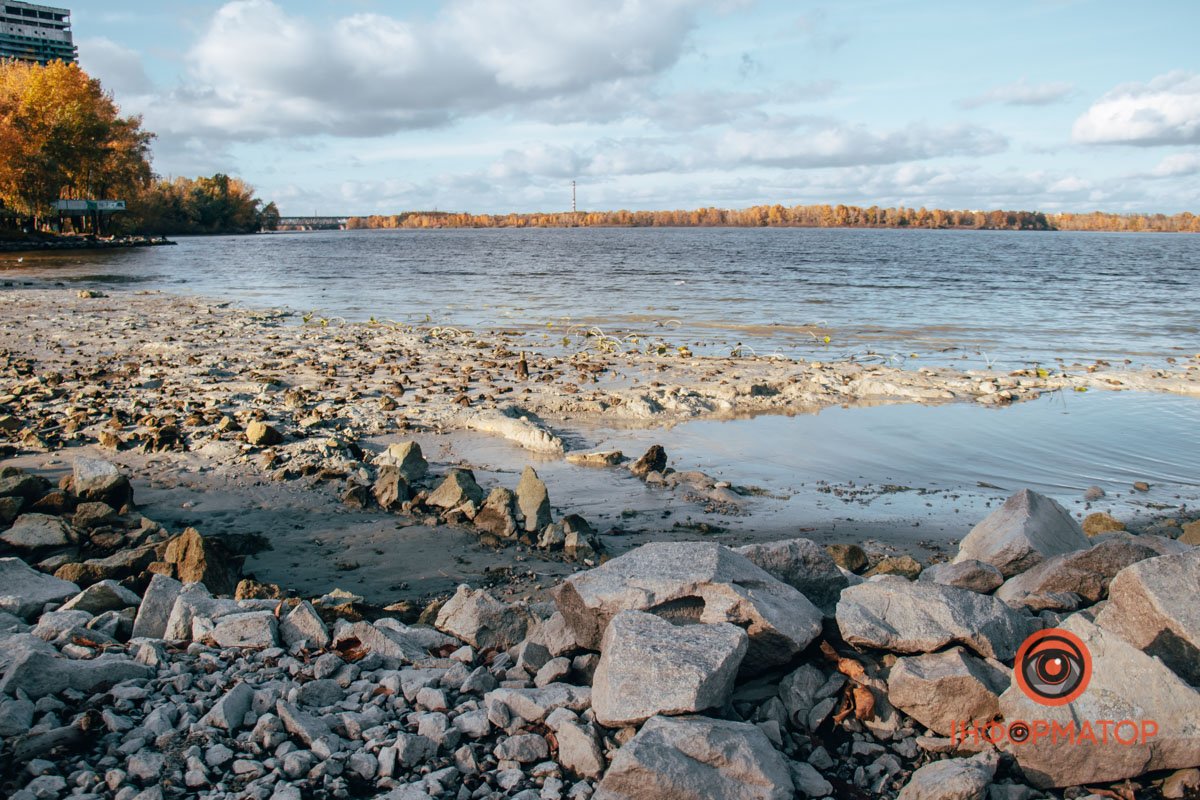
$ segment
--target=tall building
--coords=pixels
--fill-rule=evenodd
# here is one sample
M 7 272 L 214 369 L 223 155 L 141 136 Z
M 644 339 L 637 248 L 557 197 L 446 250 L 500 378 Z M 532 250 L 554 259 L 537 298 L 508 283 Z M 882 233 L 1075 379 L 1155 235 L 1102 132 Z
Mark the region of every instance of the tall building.
M 77 61 L 77 49 L 73 42 L 69 10 L 13 0 L 0 0 L 0 59 L 13 58 L 45 64 L 57 60 L 72 62 Z

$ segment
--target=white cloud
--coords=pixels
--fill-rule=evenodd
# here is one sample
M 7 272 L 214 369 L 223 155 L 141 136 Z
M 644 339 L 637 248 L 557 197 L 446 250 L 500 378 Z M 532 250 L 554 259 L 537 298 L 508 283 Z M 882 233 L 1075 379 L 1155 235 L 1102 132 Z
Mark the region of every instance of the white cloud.
M 599 5 L 580 0 L 452 0 L 434 18 L 410 22 L 374 13 L 345 16 L 326 28 L 291 14 L 273 0 L 234 0 L 221 7 L 188 57 L 189 81 L 152 115 L 159 129 L 199 132 L 243 140 L 299 135 L 377 136 L 407 129 L 438 127 L 460 117 L 533 101 L 569 96 L 596 86 L 654 75 L 673 65 L 685 48 L 697 11 L 708 0 L 666 0 L 657 4 L 631 0 Z
M 957 105 L 964 108 L 975 108 L 995 104 L 1014 106 L 1042 106 L 1057 103 L 1069 97 L 1074 91 L 1074 84 L 1057 81 L 1031 85 L 1024 77 L 1015 82 L 997 86 L 981 94 L 960 100 Z
M 1200 143 L 1200 74 L 1176 71 L 1155 78 L 1147 83 L 1128 83 L 1117 86 L 1099 99 L 1073 124 L 1073 139 L 1078 142 L 1095 144 L 1112 143 L 1145 146 Z
M 1150 176 L 1164 178 L 1185 176 L 1200 173 L 1200 153 L 1190 152 L 1188 153 L 1179 153 L 1166 156 L 1151 171 Z
M 156 90 L 143 66 L 141 58 L 135 51 L 102 37 L 80 39 L 78 43 L 81 65 L 89 74 L 101 80 L 105 88 L 121 96 L 134 96 L 151 94 Z

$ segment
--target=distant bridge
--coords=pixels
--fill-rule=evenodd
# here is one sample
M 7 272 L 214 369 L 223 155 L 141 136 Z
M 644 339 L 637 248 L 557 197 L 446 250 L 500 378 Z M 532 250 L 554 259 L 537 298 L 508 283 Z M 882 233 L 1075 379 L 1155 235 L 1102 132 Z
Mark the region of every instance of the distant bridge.
M 277 229 L 282 230 L 343 230 L 347 227 L 348 217 L 330 217 L 311 216 L 307 217 L 279 217 Z

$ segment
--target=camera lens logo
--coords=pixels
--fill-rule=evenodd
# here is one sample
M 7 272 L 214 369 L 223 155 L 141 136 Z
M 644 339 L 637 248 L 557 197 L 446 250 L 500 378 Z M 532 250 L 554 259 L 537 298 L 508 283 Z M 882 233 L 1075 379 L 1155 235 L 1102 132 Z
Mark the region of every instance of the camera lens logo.
M 1019 687 L 1029 698 L 1042 705 L 1057 706 L 1072 702 L 1084 692 L 1091 678 L 1092 666 L 1090 654 L 1083 642 L 1074 634 L 1060 629 L 1046 629 L 1033 634 L 1024 641 L 1017 653 L 1014 665 L 1014 673 Z

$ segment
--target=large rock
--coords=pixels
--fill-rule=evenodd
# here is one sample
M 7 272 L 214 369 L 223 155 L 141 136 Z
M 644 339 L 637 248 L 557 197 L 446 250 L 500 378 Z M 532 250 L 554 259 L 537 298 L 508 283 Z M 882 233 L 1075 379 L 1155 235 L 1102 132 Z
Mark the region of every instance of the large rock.
M 1008 579 L 995 593 L 996 597 L 1014 606 L 1020 606 L 1028 597 L 1063 592 L 1073 592 L 1090 603 L 1096 603 L 1106 595 L 1109 583 L 1116 574 L 1129 565 L 1156 556 L 1156 550 L 1137 542 L 1136 537 L 1123 534 L 1122 538 L 1103 541 L 1090 548 L 1052 557 L 1023 572 Z
M 1073 614 L 1059 627 L 1077 635 L 1091 654 L 1092 668 L 1090 683 L 1080 697 L 1067 705 L 1049 706 L 1034 702 L 1015 683 L 1000 697 L 1000 708 L 1005 720 L 1043 721 L 1086 734 L 1082 741 L 1071 741 L 1047 734 L 1018 744 L 1005 743 L 1029 780 L 1040 787 L 1062 787 L 1083 784 L 1104 784 L 1159 770 L 1200 766 L 1200 694 L 1159 661 L 1129 644 L 1119 636 L 1087 620 L 1082 614 Z M 1142 738 L 1141 721 L 1152 721 L 1156 727 L 1155 736 Z M 1119 724 L 1116 732 L 1125 743 L 1116 740 L 1111 721 L 1133 721 L 1134 727 Z M 1106 732 L 1100 721 L 1110 721 Z
M 50 488 L 49 484 L 43 477 L 22 472 L 16 472 L 11 474 L 0 477 L 0 497 L 19 497 L 25 500 L 32 501 L 36 500 Z
M 636 461 L 630 467 L 630 471 L 637 477 L 644 478 L 652 472 L 662 473 L 666 468 L 667 462 L 667 455 L 662 445 L 654 444 Z
M 272 446 L 282 443 L 283 435 L 275 426 L 262 421 L 256 420 L 251 422 L 246 426 L 245 435 L 246 441 L 253 446 Z
M 103 502 L 117 509 L 132 501 L 133 489 L 127 477 L 120 473 L 116 466 L 104 460 L 83 457 L 79 457 L 74 460 L 73 468 L 72 489 L 78 497 L 86 501 Z
M 668 618 L 707 623 L 729 622 L 745 629 L 750 640 L 742 671 L 753 672 L 787 662 L 821 632 L 822 614 L 806 597 L 733 551 L 715 543 L 685 542 L 647 544 L 593 569 L 572 576 L 554 588 L 555 602 L 582 646 L 597 650 L 610 619 L 623 610 L 641 610 Z
M 258 648 L 275 647 L 278 643 L 278 623 L 273 611 L 246 611 L 248 612 L 228 614 L 217 619 L 208 636 L 218 647 L 237 647 Z
M 433 492 L 425 499 L 427 505 L 448 510 L 456 508 L 468 502 L 472 503 L 477 507 L 481 504 L 484 498 L 483 491 L 476 482 L 472 471 L 464 469 L 454 468 L 449 471 L 443 480 Z
M 502 603 L 484 590 L 474 591 L 464 584 L 459 586 L 454 596 L 442 606 L 436 618 L 435 627 L 464 641 L 479 649 L 506 649 L 520 642 L 524 637 L 529 617 L 523 608 Z
M 473 525 L 479 530 L 503 538 L 511 538 L 515 536 L 517 531 L 517 526 L 515 510 L 516 506 L 516 497 L 512 491 L 503 487 L 496 487 L 489 494 L 482 507 L 473 520 Z
M 797 538 L 743 546 L 733 549 L 773 576 L 796 589 L 827 614 L 831 614 L 843 589 L 850 583 L 825 549 L 808 539 Z
M 74 583 L 38 572 L 18 558 L 0 558 L 0 610 L 28 620 L 39 615 L 47 603 L 59 603 L 79 593 L 79 586 Z
M 593 800 L 639 800 L 650 797 L 677 800 L 792 800 L 794 788 L 785 759 L 773 747 L 765 734 L 753 724 L 700 717 L 667 718 L 655 717 L 648 721 L 633 739 L 618 750 L 594 795 Z
M 909 781 L 897 796 L 897 800 L 984 800 L 998 765 L 998 755 L 993 751 L 987 751 L 968 758 L 945 759 L 927 764 L 914 772 Z
M 616 615 L 607 626 L 601 645 L 601 657 L 593 678 L 593 708 L 598 722 L 608 727 L 619 727 L 639 723 L 655 715 L 680 715 L 723 706 L 730 696 L 735 678 L 748 644 L 748 637 L 743 629 L 728 623 L 677 626 L 655 615 L 637 611 L 625 611 Z
M 1046 558 L 1089 547 L 1090 543 L 1078 524 L 1063 507 L 1053 500 L 1030 490 L 1025 489 L 1013 495 L 999 508 L 974 527 L 962 541 L 955 562 L 974 559 L 996 566 L 1007 578 L 1039 563 Z
M 950 734 L 954 723 L 960 727 L 971 721 L 989 721 L 999 713 L 998 696 L 1010 686 L 1011 674 L 1000 662 L 979 659 L 959 646 L 946 651 L 898 659 L 891 669 L 887 685 L 889 702 L 942 736 Z
M 535 532 L 539 531 L 551 523 L 551 511 L 547 488 L 532 467 L 526 466 L 518 483 L 516 495 L 517 504 L 524 518 L 524 531 L 529 532 Z
M 405 481 L 409 484 L 415 483 L 425 477 L 428 472 L 428 463 L 423 455 L 420 445 L 414 441 L 406 441 L 389 445 L 386 451 L 375 459 L 376 465 L 390 465 L 396 467 Z
M 152 563 L 158 560 L 158 548 L 154 545 L 146 545 L 141 547 L 123 550 L 105 558 L 64 564 L 55 571 L 55 576 L 85 586 L 107 579 L 119 580 L 140 574 Z
M 398 466 L 384 465 L 379 468 L 378 474 L 372 488 L 372 493 L 378 505 L 386 510 L 396 507 L 410 498 L 410 489 L 409 484 L 402 474 Z
M 962 588 L 988 595 L 1004 583 L 1004 577 L 1000 570 L 990 564 L 973 559 L 966 559 L 955 562 L 946 562 L 932 565 L 923 570 L 919 577 L 920 581 L 928 581 Z
M 302 601 L 281 619 L 279 625 L 279 633 L 284 642 L 290 650 L 319 650 L 325 648 L 330 642 L 330 633 L 314 607 L 307 601 Z
M 1020 644 L 1031 630 L 1031 620 L 995 598 L 968 590 L 936 583 L 910 582 L 901 578 L 881 578 L 844 589 L 837 607 L 836 619 L 843 638 L 850 644 L 884 649 L 902 653 L 922 653 L 935 651 L 950 644 L 963 644 L 981 655 L 1004 661 L 1011 660 Z
M 94 615 L 99 615 L 107 611 L 114 611 L 138 606 L 141 600 L 135 593 L 112 580 L 106 580 L 94 584 L 66 602 L 60 610 L 82 610 Z
M 236 572 L 228 563 L 228 557 L 223 548 L 202 536 L 193 528 L 187 528 L 184 532 L 170 541 L 166 548 L 164 560 L 175 567 L 175 577 L 185 583 L 202 583 L 212 594 L 232 594 L 236 586 Z
M 89 694 L 103 688 L 128 680 L 149 678 L 155 673 L 154 669 L 136 662 L 123 655 L 108 653 L 91 660 L 73 660 L 30 649 L 21 653 L 13 660 L 0 683 L 0 694 L 14 694 L 19 689 L 34 699 L 72 689 Z
M 1139 562 L 1120 571 L 1109 585 L 1109 601 L 1094 620 L 1100 627 L 1114 632 L 1141 650 L 1156 657 L 1194 686 L 1200 685 L 1200 550 L 1192 550 L 1183 554 L 1161 556 Z
M 26 513 L 18 517 L 10 529 L 0 535 L 0 540 L 12 547 L 21 550 L 33 550 L 41 548 L 60 547 L 71 544 L 74 538 L 71 526 L 59 517 L 37 513 Z
M 165 575 L 155 573 L 143 595 L 134 621 L 132 636 L 159 639 L 164 637 L 168 620 L 175 602 L 183 588 L 183 583 Z
M 501 704 L 515 715 L 531 723 L 542 723 L 556 709 L 563 708 L 578 712 L 590 707 L 592 694 L 590 687 L 558 683 L 553 683 L 544 687 L 522 689 L 502 688 L 489 691 L 485 696 L 485 704 L 489 707 L 497 703 Z

